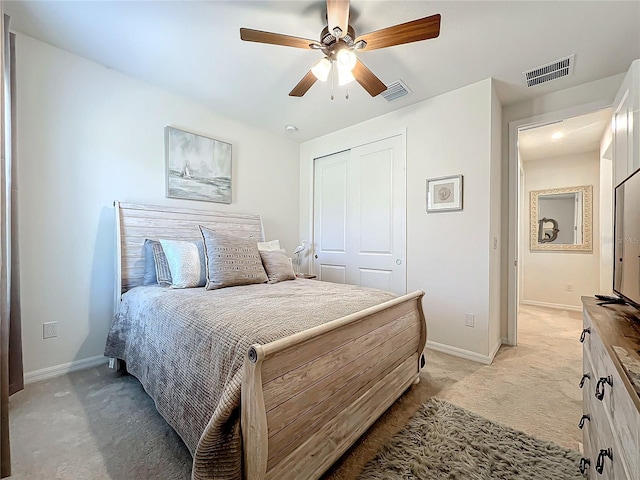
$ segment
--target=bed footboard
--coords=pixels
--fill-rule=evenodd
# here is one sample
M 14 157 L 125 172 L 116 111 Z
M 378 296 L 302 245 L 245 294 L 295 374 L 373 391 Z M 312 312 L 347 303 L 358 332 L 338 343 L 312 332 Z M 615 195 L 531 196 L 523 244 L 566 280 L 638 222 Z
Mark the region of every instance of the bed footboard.
M 268 344 L 251 346 L 245 359 L 242 389 L 241 419 L 244 455 L 244 477 L 248 480 L 277 479 L 318 479 L 419 376 L 420 360 L 426 341 L 426 325 L 421 304 L 423 290 L 412 293 Z

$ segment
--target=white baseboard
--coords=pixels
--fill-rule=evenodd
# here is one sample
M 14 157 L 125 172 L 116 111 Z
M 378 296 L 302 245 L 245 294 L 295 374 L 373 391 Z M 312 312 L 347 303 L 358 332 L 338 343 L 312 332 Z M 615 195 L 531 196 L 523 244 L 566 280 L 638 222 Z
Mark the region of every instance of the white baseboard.
M 438 351 L 477 362 L 488 365 L 492 363 L 493 358 L 501 344 L 497 345 L 492 355 L 484 355 L 467 350 L 427 340 L 426 348 Z
M 551 303 L 529 300 L 521 300 L 520 304 L 527 305 L 537 306 L 565 310 L 582 312 L 582 307 L 578 306 Z
M 499 341 L 494 347 L 493 351 L 491 353 L 490 351 L 489 357 L 490 361 L 489 364 L 491 364 L 503 342 L 501 341 Z
M 97 356 L 71 362 L 69 363 L 48 367 L 43 369 L 25 373 L 24 376 L 24 383 L 28 384 L 43 380 L 52 378 L 66 374 L 75 371 L 89 368 L 108 363 L 108 358 L 101 356 Z

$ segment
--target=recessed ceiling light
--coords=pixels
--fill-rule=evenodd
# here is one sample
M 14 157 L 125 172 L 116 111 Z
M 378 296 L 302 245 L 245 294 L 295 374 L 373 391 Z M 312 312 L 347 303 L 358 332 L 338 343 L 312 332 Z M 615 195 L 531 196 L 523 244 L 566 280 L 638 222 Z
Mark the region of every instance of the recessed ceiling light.
M 298 131 L 298 128 L 296 126 L 292 125 L 287 125 L 285 128 L 286 131 L 289 132 L 293 132 Z
M 559 131 L 557 132 L 556 132 L 552 135 L 552 139 L 556 140 L 561 138 L 564 137 L 564 133 Z

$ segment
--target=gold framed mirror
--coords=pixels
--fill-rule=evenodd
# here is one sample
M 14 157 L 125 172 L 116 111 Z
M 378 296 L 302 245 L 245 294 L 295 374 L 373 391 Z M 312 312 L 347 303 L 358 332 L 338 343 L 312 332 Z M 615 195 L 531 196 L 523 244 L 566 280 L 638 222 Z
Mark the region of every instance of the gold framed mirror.
M 530 251 L 592 251 L 592 185 L 530 191 Z

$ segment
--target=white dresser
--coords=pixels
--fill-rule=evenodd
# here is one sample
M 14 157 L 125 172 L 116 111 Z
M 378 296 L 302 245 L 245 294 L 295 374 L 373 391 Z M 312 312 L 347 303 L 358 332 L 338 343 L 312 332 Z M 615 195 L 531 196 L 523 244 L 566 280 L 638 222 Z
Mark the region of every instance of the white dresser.
M 640 480 L 640 324 L 633 320 L 640 314 L 637 310 L 617 305 L 603 307 L 597 305 L 597 299 L 583 296 L 583 331 L 580 339 L 583 344 L 583 376 L 579 383 L 583 393 L 583 415 L 579 425 L 583 432 L 584 452 L 580 467 L 589 479 L 630 480 Z

